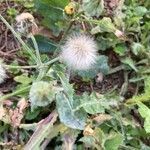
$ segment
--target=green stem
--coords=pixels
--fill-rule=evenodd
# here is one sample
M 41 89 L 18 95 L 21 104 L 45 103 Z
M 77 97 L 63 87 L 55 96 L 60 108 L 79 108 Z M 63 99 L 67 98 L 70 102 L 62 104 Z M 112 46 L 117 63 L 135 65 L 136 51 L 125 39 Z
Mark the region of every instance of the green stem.
M 28 87 L 25 87 L 21 89 L 17 90 L 12 93 L 5 95 L 1 97 L 0 98 L 1 103 L 2 101 L 11 97 L 22 93 L 30 89 L 31 86 L 26 86 Z
M 5 65 L 3 64 L 2 66 L 7 69 L 7 68 L 10 69 L 29 69 L 38 68 L 39 66 L 38 65 L 26 66 L 17 66 L 13 65 L 15 66 L 11 65 Z
M 46 65 L 47 65 L 47 66 L 59 60 L 60 58 L 61 57 L 57 57 L 43 64 Z
M 44 78 L 45 73 L 45 69 L 43 68 L 39 68 L 39 73 L 36 79 L 36 81 L 38 81 L 42 80 L 43 76 Z
M 31 34 L 31 37 L 30 35 L 32 42 L 33 42 L 36 53 L 37 61 L 39 65 L 42 65 L 42 62 L 39 50 L 37 43 L 34 36 Z
M 12 65 L 8 65 L 2 64 L 3 67 L 7 69 L 7 68 L 10 69 L 8 68 L 13 69 L 31 69 L 36 68 L 34 69 L 38 68 L 41 69 L 39 68 L 44 68 L 53 63 L 59 60 L 60 58 L 61 57 L 57 57 L 47 62 L 42 64 L 43 65 L 38 65 L 24 66 L 20 66 Z

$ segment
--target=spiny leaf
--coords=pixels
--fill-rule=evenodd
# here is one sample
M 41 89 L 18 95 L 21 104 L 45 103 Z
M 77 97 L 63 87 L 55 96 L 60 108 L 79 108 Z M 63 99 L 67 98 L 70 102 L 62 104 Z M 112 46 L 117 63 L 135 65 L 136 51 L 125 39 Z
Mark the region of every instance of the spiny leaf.
M 93 95 L 88 96 L 87 94 L 84 94 L 81 100 L 80 99 L 81 103 L 81 107 L 82 105 L 84 109 L 87 113 L 91 114 L 104 113 L 105 110 L 104 105 L 103 99 L 104 97 L 101 99 L 95 99 L 97 98 Z
M 82 130 L 84 129 L 86 118 L 86 113 L 81 109 L 75 112 L 73 112 L 73 105 L 70 105 L 74 103 L 70 101 L 71 100 L 67 98 L 65 94 L 61 93 L 56 95 L 56 102 L 57 108 L 59 115 L 60 121 L 66 125 L 67 126 L 71 128 Z

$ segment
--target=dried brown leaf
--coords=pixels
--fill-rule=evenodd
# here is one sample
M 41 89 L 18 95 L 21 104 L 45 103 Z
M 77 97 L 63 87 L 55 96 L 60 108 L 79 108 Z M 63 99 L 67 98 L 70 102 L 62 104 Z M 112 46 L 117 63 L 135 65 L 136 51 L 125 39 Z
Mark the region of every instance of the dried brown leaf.
M 23 98 L 24 99 L 22 99 L 18 102 L 17 106 L 14 110 L 12 109 L 9 110 L 9 114 L 11 119 L 11 122 L 14 127 L 18 127 L 20 125 L 22 118 L 23 120 L 24 114 L 25 113 L 23 113 L 25 109 L 26 109 L 28 105 L 27 101 Z
M 24 97 L 23 99 L 22 99 L 18 102 L 17 107 L 19 108 L 19 112 L 22 113 L 23 113 L 24 110 L 28 107 L 28 103 L 25 99 Z
M 92 119 L 98 123 L 103 123 L 105 121 L 112 119 L 112 116 L 111 116 L 107 114 L 100 114 L 94 118 Z
M 91 125 L 87 125 L 84 130 L 83 132 L 84 136 L 91 135 L 95 134 L 94 133 L 94 130 L 89 126 Z

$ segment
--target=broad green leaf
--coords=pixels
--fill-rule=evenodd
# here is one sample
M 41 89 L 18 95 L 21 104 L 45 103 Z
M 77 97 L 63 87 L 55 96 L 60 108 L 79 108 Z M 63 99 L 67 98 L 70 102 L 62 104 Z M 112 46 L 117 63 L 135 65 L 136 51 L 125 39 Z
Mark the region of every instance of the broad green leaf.
M 32 79 L 27 76 L 28 75 L 23 74 L 19 76 L 16 76 L 14 79 L 16 82 L 21 83 L 25 85 L 27 85 L 32 82 Z
M 83 6 L 82 4 L 83 8 L 83 9 L 87 15 L 92 16 L 94 16 L 99 17 L 102 13 L 104 9 L 104 1 L 102 0 L 83 0 Z
M 131 67 L 133 70 L 137 72 L 138 71 L 133 60 L 132 59 L 128 57 L 128 58 L 123 59 L 122 62 L 127 65 Z
M 36 41 L 40 52 L 43 53 L 52 53 L 56 50 L 57 46 L 56 43 L 55 43 L 51 40 L 45 37 L 40 35 L 36 35 L 35 38 Z M 34 46 L 30 38 L 28 41 L 28 42 L 34 49 Z
M 67 126 L 71 128 L 82 130 L 84 129 L 86 120 L 86 113 L 81 109 L 75 112 L 73 112 L 73 105 L 70 105 L 74 102 L 70 102 L 70 98 L 69 100 L 66 95 L 62 93 L 56 95 L 56 104 L 59 116 L 61 122 L 65 124 Z
M 102 55 L 101 54 L 98 58 L 96 63 L 93 67 L 93 68 L 90 69 L 85 71 L 78 71 L 78 75 L 80 75 L 82 77 L 87 79 L 96 77 L 96 75 L 100 72 L 104 74 L 108 74 L 107 73 L 109 70 L 108 62 L 108 58 L 106 56 Z
M 43 22 L 42 20 L 43 25 L 44 25 L 53 31 L 53 32 L 56 36 L 60 34 L 59 33 L 63 30 L 64 26 L 60 25 L 64 23 L 63 12 L 64 7 L 70 2 L 67 0 L 62 0 L 64 1 L 60 0 L 34 0 L 35 2 L 35 7 L 38 13 L 44 17 Z
M 105 150 L 118 150 L 120 144 L 121 145 L 123 142 L 123 138 L 121 134 L 117 134 L 115 135 L 109 139 L 107 141 L 106 139 L 105 146 Z

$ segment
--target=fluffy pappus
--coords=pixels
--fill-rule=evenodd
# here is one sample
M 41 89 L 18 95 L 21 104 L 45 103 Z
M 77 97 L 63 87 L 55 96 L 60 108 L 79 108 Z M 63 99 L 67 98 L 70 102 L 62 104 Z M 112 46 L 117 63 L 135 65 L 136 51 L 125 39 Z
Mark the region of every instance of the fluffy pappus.
M 97 46 L 94 40 L 89 36 L 82 34 L 74 34 L 68 38 L 66 42 L 62 47 L 61 57 L 62 61 L 64 61 L 71 69 L 76 70 L 85 70 L 89 69 L 95 64 L 97 57 Z

